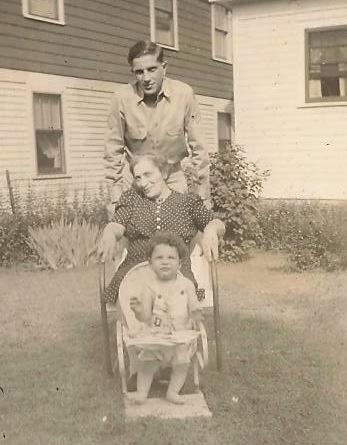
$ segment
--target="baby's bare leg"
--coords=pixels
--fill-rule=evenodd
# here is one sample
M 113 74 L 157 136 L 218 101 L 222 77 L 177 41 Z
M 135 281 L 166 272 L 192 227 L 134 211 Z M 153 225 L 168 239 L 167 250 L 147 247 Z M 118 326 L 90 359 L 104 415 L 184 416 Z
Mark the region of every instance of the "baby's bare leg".
M 173 366 L 170 380 L 166 396 L 166 398 L 169 402 L 177 404 L 182 404 L 185 402 L 179 394 L 179 392 L 183 386 L 185 382 L 188 372 L 189 364 L 181 364 Z
M 148 395 L 153 379 L 155 373 L 159 368 L 160 365 L 158 361 L 145 361 L 140 363 L 137 376 L 137 392 L 128 394 L 129 399 L 135 403 L 142 404 L 146 402 Z

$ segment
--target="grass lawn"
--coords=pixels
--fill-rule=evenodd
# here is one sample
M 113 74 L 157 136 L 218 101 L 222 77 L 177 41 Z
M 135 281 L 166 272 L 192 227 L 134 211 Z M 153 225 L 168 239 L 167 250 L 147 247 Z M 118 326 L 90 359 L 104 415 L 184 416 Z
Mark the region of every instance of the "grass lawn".
M 272 253 L 256 253 L 253 259 L 243 264 L 219 264 L 220 306 L 224 344 L 224 370 L 219 374 L 215 368 L 212 316 L 207 314 L 206 325 L 210 339 L 210 365 L 203 375 L 203 386 L 207 402 L 214 416 L 210 419 L 175 420 L 165 421 L 149 419 L 125 423 L 119 377 L 108 378 L 104 370 L 96 267 L 58 272 L 27 271 L 22 269 L 0 270 L 1 305 L 0 310 L 0 444 L 12 445 L 106 445 L 111 444 L 178 445 L 183 444 L 210 445 L 281 445 L 347 445 L 347 273 L 287 273 L 283 267 L 283 257 Z

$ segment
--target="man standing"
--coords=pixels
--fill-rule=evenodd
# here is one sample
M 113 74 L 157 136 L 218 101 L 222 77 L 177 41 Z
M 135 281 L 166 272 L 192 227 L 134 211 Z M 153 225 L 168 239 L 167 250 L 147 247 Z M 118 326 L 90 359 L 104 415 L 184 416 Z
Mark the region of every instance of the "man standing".
M 180 192 L 187 192 L 187 185 L 181 164 L 182 159 L 190 155 L 194 172 L 194 191 L 201 196 L 204 201 L 209 202 L 209 165 L 208 152 L 202 139 L 202 130 L 200 122 L 200 117 L 193 91 L 187 84 L 173 79 L 166 78 L 167 63 L 164 59 L 163 50 L 159 45 L 148 41 L 140 41 L 129 50 L 128 61 L 135 76 L 135 82 L 124 87 L 114 94 L 108 119 L 108 128 L 105 147 L 105 166 L 112 206 L 117 202 L 122 192 L 131 187 L 132 179 L 127 162 L 132 155 L 139 154 L 158 153 L 165 157 L 170 165 L 167 183 L 169 187 Z

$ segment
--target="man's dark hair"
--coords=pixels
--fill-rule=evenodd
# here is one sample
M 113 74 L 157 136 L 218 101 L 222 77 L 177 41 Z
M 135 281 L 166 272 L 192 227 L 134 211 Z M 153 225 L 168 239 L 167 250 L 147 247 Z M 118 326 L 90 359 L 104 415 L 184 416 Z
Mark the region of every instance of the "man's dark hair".
M 128 61 L 129 65 L 132 65 L 133 60 L 142 56 L 150 54 L 150 55 L 155 54 L 157 55 L 157 62 L 164 62 L 164 53 L 163 48 L 159 45 L 155 43 L 148 40 L 144 40 L 138 42 L 131 47 L 128 54 Z
M 150 259 L 156 246 L 161 245 L 167 245 L 176 248 L 180 260 L 184 260 L 188 256 L 189 252 L 188 249 L 183 240 L 180 236 L 168 231 L 161 231 L 155 233 L 149 241 L 147 248 L 147 255 L 148 259 Z

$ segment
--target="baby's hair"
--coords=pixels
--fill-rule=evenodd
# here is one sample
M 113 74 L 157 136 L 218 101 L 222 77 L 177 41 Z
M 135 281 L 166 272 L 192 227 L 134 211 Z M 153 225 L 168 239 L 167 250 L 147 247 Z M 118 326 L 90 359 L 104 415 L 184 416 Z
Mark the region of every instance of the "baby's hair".
M 165 231 L 161 231 L 155 233 L 149 241 L 147 249 L 147 257 L 150 259 L 156 246 L 161 245 L 167 245 L 176 248 L 180 260 L 184 259 L 189 255 L 188 249 L 181 237 L 171 232 Z

